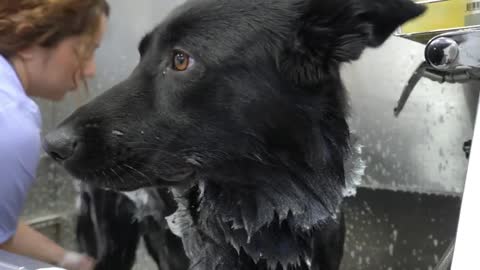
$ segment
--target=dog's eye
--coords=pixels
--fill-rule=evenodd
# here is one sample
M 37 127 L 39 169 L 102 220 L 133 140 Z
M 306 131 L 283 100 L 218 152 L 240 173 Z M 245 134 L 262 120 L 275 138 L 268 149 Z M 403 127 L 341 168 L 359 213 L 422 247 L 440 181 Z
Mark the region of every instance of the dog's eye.
M 184 71 L 188 69 L 191 65 L 193 59 L 187 54 L 183 52 L 179 51 L 175 51 L 173 57 L 173 68 L 177 71 Z

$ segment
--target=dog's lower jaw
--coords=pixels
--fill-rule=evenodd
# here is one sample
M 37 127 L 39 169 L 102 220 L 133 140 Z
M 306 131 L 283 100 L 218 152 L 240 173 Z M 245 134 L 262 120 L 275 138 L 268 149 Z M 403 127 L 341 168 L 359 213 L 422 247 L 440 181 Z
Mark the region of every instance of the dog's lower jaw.
M 191 183 L 195 178 L 195 170 L 191 169 L 186 169 L 184 171 L 166 176 L 162 176 L 150 177 L 136 169 L 136 175 L 132 175 L 131 173 L 123 174 L 119 171 L 109 170 L 110 174 L 104 173 L 86 174 L 87 176 L 66 170 L 75 178 L 80 181 L 105 190 L 112 190 L 124 192 L 131 192 L 142 188 L 157 187 L 169 188 L 170 187 L 182 187 L 191 185 Z M 108 171 L 106 170 L 101 170 L 100 172 Z

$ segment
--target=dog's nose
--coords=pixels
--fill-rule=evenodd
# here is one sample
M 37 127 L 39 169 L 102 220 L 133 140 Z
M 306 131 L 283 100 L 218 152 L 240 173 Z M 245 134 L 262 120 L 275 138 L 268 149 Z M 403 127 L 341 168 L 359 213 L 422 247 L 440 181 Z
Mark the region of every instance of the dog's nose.
M 45 152 L 49 154 L 51 157 L 57 161 L 65 161 L 73 156 L 77 147 L 78 142 L 78 138 L 74 134 L 72 129 L 66 128 L 60 128 L 47 133 L 44 139 L 43 145 Z

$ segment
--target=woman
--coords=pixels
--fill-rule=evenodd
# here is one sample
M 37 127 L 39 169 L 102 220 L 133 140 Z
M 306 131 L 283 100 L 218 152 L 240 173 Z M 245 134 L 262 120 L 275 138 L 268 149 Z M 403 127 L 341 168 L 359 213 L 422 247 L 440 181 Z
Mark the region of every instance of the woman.
M 38 107 L 30 97 L 36 97 L 60 101 L 67 92 L 75 89 L 88 78 L 95 74 L 94 51 L 99 45 L 105 30 L 109 8 L 105 0 L 7 0 L 0 3 L 0 248 L 8 251 L 37 259 L 55 265 L 72 270 L 83 269 L 93 269 L 94 264 L 91 258 L 64 249 L 19 220 L 27 193 L 35 177 L 41 146 L 40 134 L 41 126 L 41 117 Z

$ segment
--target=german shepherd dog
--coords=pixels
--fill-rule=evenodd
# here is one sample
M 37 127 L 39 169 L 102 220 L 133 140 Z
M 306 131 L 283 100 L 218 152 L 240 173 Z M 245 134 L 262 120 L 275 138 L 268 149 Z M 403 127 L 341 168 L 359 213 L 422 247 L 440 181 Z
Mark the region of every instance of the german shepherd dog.
M 130 76 L 77 110 L 45 137 L 45 150 L 75 177 L 93 186 L 121 191 L 150 187 L 167 190 L 162 196 L 166 200 L 174 200 L 174 205 L 164 211 L 168 225 L 168 232 L 178 236 L 183 245 L 182 254 L 171 252 L 169 256 L 187 256 L 189 261 L 183 269 L 208 270 L 299 269 L 338 270 L 341 262 L 345 230 L 341 207 L 342 200 L 354 187 L 363 167 L 359 151 L 352 138 L 347 121 L 348 113 L 348 99 L 339 71 L 341 64 L 358 59 L 366 47 L 378 47 L 402 24 L 422 14 L 426 7 L 405 0 L 190 0 L 176 9 L 162 22 L 144 37 L 139 44 L 140 61 Z M 128 237 L 130 231 L 123 231 L 119 237 Z M 168 247 L 174 240 L 165 242 Z

